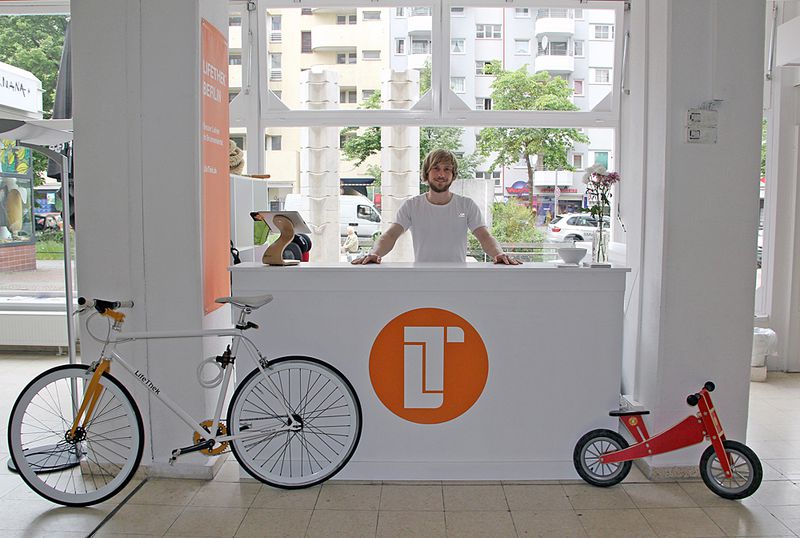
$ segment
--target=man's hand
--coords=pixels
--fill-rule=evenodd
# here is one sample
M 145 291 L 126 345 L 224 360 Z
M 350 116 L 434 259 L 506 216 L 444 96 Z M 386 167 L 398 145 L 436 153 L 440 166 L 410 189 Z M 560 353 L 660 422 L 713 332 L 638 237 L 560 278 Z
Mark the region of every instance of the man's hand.
M 515 265 L 519 265 L 523 263 L 519 260 L 504 253 L 501 253 L 493 258 L 493 263 L 496 264 Z
M 362 264 L 372 264 L 370 263 L 381 264 L 382 257 L 375 254 L 367 254 L 367 255 L 359 257 L 351 261 L 351 264 L 355 265 Z

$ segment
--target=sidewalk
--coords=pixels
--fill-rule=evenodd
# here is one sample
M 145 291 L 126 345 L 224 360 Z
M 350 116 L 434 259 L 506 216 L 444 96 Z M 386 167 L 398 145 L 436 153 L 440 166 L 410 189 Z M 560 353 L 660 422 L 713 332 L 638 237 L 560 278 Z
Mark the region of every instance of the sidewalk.
M 33 271 L 0 272 L 0 291 L 5 295 L 9 292 L 23 292 L 27 295 L 31 292 L 65 292 L 64 265 L 63 260 L 36 260 L 37 269 Z M 73 263 L 73 276 L 74 274 L 74 261 Z

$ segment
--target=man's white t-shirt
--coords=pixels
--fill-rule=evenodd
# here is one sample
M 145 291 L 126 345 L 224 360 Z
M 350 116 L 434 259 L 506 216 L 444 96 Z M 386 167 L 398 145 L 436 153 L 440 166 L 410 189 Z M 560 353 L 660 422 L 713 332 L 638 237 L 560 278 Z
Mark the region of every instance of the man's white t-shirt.
M 406 201 L 399 209 L 395 221 L 406 230 L 411 230 L 416 262 L 465 262 L 467 250 L 467 231 L 471 232 L 486 225 L 477 204 L 470 198 L 454 194 L 449 202 L 443 205 L 436 205 L 429 202 L 425 194 L 421 194 Z

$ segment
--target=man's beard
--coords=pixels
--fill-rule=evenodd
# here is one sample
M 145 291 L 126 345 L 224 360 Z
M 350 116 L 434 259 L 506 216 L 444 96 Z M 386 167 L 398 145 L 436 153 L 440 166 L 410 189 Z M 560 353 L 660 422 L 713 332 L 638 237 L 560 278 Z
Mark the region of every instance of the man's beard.
M 439 187 L 434 181 L 430 181 L 429 186 L 430 190 L 436 193 L 443 193 L 448 191 L 452 183 L 452 181 L 446 183 L 443 187 Z

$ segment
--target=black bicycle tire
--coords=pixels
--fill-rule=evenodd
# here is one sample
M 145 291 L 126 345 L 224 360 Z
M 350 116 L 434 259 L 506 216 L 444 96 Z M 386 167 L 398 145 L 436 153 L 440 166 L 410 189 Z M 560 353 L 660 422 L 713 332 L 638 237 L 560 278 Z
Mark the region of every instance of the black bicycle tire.
M 759 488 L 763 477 L 763 469 L 759 459 L 753 450 L 744 444 L 737 441 L 729 440 L 724 440 L 723 445 L 727 451 L 730 450 L 738 452 L 749 464 L 753 472 L 753 476 L 749 485 L 741 491 L 731 493 L 710 476 L 708 466 L 709 461 L 716 456 L 716 452 L 712 444 L 706 448 L 701 457 L 699 467 L 701 477 L 708 488 L 717 495 L 723 498 L 733 500 L 742 499 L 750 496 Z
M 582 436 L 576 444 L 573 453 L 573 463 L 576 470 L 583 480 L 592 485 L 599 487 L 609 487 L 617 484 L 626 478 L 630 471 L 632 464 L 630 460 L 621 463 L 619 472 L 610 479 L 601 479 L 592 474 L 585 468 L 583 460 L 583 449 L 592 441 L 597 438 L 603 437 L 611 440 L 619 445 L 619 449 L 623 449 L 629 446 L 626 440 L 619 433 L 606 429 L 594 429 Z
M 128 474 L 117 487 L 107 494 L 95 500 L 88 502 L 67 502 L 53 498 L 45 494 L 32 484 L 22 472 L 17 474 L 29 488 L 42 497 L 54 503 L 66 506 L 77 507 L 91 506 L 105 501 L 114 496 L 127 486 L 138 470 L 143 453 L 144 443 L 144 429 L 142 417 L 135 400 L 125 386 L 110 373 L 104 373 L 103 378 L 107 379 L 119 389 L 128 400 L 130 405 L 133 410 L 139 432 L 139 442 L 135 457 L 135 462 Z M 12 422 L 22 399 L 26 392 L 40 380 L 56 371 L 69 369 L 88 370 L 89 365 L 71 364 L 57 366 L 44 371 L 29 382 L 19 394 L 9 416 L 7 439 L 10 457 L 16 469 L 20 468 L 17 460 L 12 449 Z
M 333 470 L 321 478 L 306 484 L 292 485 L 276 482 L 266 479 L 250 468 L 249 464 L 238 454 L 235 442 L 230 442 L 231 451 L 238 463 L 254 478 L 270 486 L 282 489 L 302 489 L 315 486 L 331 478 L 340 472 L 350 460 L 358 447 L 363 426 L 363 413 L 358 395 L 351 383 L 340 371 L 325 361 L 311 357 L 303 356 L 287 356 L 270 361 L 270 364 L 278 364 L 286 362 L 295 362 L 304 361 L 313 363 L 328 369 L 336 375 L 347 387 L 352 395 L 358 416 L 358 426 L 352 446 L 349 452 Z M 249 373 L 237 386 L 230 401 L 226 417 L 229 433 L 232 433 L 233 418 L 232 414 L 238 399 L 244 389 L 253 377 L 262 374 L 257 367 Z

